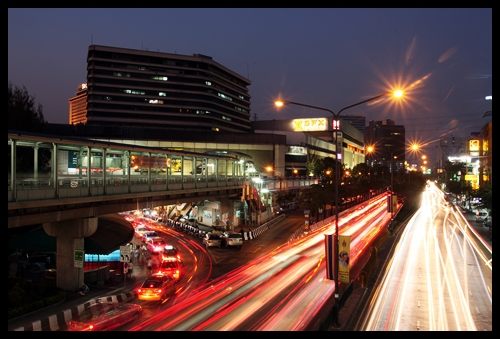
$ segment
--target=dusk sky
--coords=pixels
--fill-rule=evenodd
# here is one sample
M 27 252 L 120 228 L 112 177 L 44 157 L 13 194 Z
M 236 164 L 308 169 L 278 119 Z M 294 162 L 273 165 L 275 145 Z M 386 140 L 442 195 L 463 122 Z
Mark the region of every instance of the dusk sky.
M 491 102 L 484 97 L 492 94 L 492 9 L 486 9 L 255 9 L 215 9 L 8 9 L 8 80 L 17 86 L 24 85 L 43 107 L 45 118 L 52 123 L 67 123 L 68 99 L 75 94 L 78 84 L 86 81 L 86 58 L 91 39 L 96 44 L 191 55 L 197 53 L 212 56 L 216 61 L 250 79 L 252 83 L 250 87 L 252 120 L 256 114 L 258 120 L 288 118 L 328 116 L 328 113 L 294 107 L 278 112 L 273 107 L 273 100 L 280 95 L 286 99 L 336 110 L 388 90 L 391 84 L 400 83 L 408 88 L 408 99 L 403 106 L 381 102 L 357 107 L 342 114 L 365 115 L 368 121 L 390 118 L 406 127 L 407 140 L 417 139 L 431 141 L 457 127 L 453 134 L 466 136 L 482 127 L 491 117 L 483 118 L 483 113 L 491 109 Z

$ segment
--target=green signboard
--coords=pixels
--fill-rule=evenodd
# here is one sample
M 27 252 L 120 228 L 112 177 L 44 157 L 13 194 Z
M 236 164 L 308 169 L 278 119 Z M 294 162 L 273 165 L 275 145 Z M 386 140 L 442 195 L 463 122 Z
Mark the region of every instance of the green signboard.
M 76 249 L 74 251 L 74 267 L 77 268 L 83 268 L 84 256 L 84 250 L 80 250 Z
M 78 157 L 79 153 L 76 151 L 68 151 L 68 168 L 78 168 Z

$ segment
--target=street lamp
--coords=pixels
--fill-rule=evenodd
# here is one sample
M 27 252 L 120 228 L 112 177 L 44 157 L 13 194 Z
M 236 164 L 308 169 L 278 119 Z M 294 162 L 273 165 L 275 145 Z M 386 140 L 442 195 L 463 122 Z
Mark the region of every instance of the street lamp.
M 340 171 L 338 167 L 342 157 L 341 151 L 342 149 L 342 134 L 340 126 L 340 116 L 342 112 L 353 107 L 357 106 L 386 97 L 391 97 L 397 99 L 402 99 L 404 95 L 404 91 L 400 89 L 397 89 L 390 92 L 383 93 L 342 108 L 336 113 L 332 110 L 322 107 L 307 104 L 281 99 L 275 101 L 274 104 L 278 109 L 282 108 L 287 104 L 300 106 L 319 110 L 326 111 L 332 114 L 333 139 L 335 146 L 335 151 L 336 155 L 334 179 L 335 201 L 335 230 L 334 241 L 336 249 L 335 250 L 334 262 L 335 294 L 335 304 L 338 308 L 339 296 L 339 279 L 338 275 L 339 255 L 339 236 L 338 219 L 339 213 L 338 196 L 340 175 Z

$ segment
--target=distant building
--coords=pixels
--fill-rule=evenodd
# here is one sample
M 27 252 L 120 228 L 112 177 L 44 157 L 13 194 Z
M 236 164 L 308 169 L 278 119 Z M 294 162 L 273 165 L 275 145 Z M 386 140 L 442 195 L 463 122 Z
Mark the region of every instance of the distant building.
M 84 125 L 87 121 L 87 83 L 83 83 L 78 86 L 77 92 L 75 96 L 69 99 L 69 113 L 68 111 L 69 124 L 73 125 L 83 123 Z
M 493 173 L 492 170 L 492 123 L 491 121 L 483 127 L 481 131 L 482 141 L 482 152 L 480 160 L 480 169 L 479 169 L 482 174 L 480 178 L 480 186 L 485 182 L 491 182 Z
M 361 116 L 345 115 L 346 116 L 341 116 L 341 120 L 346 121 L 348 121 L 352 126 L 356 128 L 364 134 L 366 126 L 366 118 L 365 116 Z
M 304 119 L 262 120 L 252 122 L 253 129 L 257 133 L 273 131 L 273 134 L 279 134 L 286 135 L 287 145 L 285 156 L 284 170 L 279 170 L 287 176 L 297 175 L 302 176 L 310 175 L 307 171 L 307 162 L 314 158 L 318 158 L 335 157 L 335 150 L 336 146 L 333 142 L 333 133 L 331 129 L 331 125 L 327 118 L 308 118 Z M 344 121 L 340 124 L 343 135 L 342 149 L 340 153 L 342 158 L 341 161 L 346 168 L 352 168 L 358 164 L 365 162 L 363 135 L 358 129 L 354 127 L 347 121 Z
M 374 152 L 366 156 L 369 165 L 380 164 L 396 170 L 400 170 L 404 168 L 406 147 L 405 146 L 405 127 L 402 125 L 396 125 L 393 120 L 388 119 L 384 121 L 370 121 L 365 130 L 365 145 L 367 146 L 374 145 Z
M 207 131 L 250 132 L 250 97 L 248 89 L 251 81 L 218 63 L 208 56 L 196 54 L 192 56 L 104 46 L 91 45 L 88 50 L 87 67 L 88 101 L 85 121 L 87 124 L 117 126 L 134 126 L 143 128 L 164 127 L 171 129 L 205 132 Z

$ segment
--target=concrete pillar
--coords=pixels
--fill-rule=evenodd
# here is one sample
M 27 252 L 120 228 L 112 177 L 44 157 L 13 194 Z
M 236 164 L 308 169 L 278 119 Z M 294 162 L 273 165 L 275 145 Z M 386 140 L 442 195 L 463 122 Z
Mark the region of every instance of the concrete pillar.
M 38 180 L 38 150 L 39 148 L 38 143 L 35 143 L 34 148 L 34 170 L 33 168 L 34 175 L 34 179 L 37 180 Z M 38 182 L 35 183 L 38 184 Z
M 83 268 L 76 268 L 74 264 L 74 250 L 84 250 L 84 237 L 89 237 L 97 230 L 98 218 L 93 218 L 88 218 L 68 220 L 50 223 L 44 223 L 43 227 L 46 233 L 57 238 L 57 252 L 56 267 L 57 271 L 56 282 L 58 288 L 68 291 L 76 291 L 84 284 L 84 277 Z

